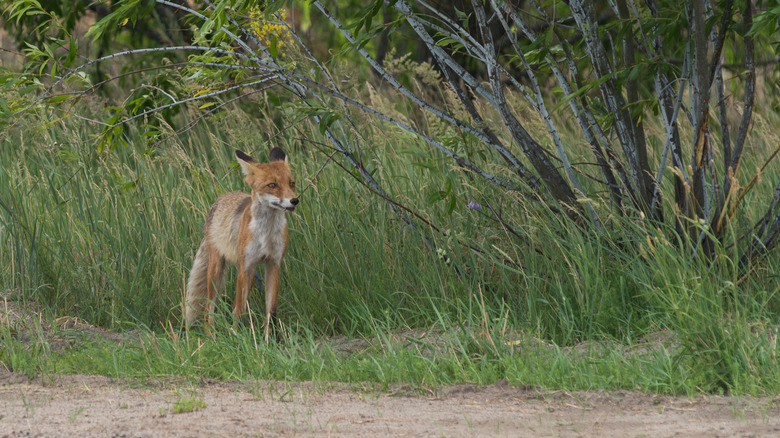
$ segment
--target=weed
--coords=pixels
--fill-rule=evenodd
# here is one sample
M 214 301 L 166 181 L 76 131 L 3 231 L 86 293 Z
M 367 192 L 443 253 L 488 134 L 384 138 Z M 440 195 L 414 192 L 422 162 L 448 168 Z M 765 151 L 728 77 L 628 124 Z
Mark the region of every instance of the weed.
M 205 409 L 207 406 L 205 402 L 201 398 L 193 397 L 183 397 L 174 402 L 172 409 L 172 413 L 176 414 L 192 412 Z
M 26 416 L 29 418 L 33 416 L 36 410 L 36 406 L 30 401 L 29 402 L 24 392 L 20 389 L 20 392 L 23 404 L 25 406 Z
M 85 407 L 77 407 L 69 414 L 68 421 L 72 423 L 74 423 L 77 419 L 80 414 L 84 412 L 87 408 Z

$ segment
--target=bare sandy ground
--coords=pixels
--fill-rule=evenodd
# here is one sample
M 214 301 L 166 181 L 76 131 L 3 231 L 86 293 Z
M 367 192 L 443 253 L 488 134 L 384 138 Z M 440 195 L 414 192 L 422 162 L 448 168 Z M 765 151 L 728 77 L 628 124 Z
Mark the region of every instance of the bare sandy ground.
M 267 381 L 245 382 L 192 382 L 172 379 L 141 383 L 132 380 L 114 381 L 105 377 L 76 375 L 35 377 L 31 382 L 25 374 L 9 372 L 0 364 L 0 437 L 153 437 L 336 436 L 340 437 L 375 436 L 406 437 L 516 436 L 681 437 L 780 437 L 780 398 L 719 397 L 715 396 L 673 397 L 624 391 L 598 392 L 561 392 L 516 387 L 503 383 L 481 387 L 466 385 L 447 387 L 425 394 L 401 387 L 379 392 L 372 386 L 304 382 L 292 383 Z M 35 321 L 44 321 L 34 312 L 20 306 L 6 293 L 0 292 L 0 324 L 10 324 L 23 341 L 34 342 L 29 332 Z M 120 342 L 123 336 L 90 326 L 72 318 L 59 318 L 55 324 L 103 339 Z M 39 323 L 52 348 L 66 348 L 67 344 Z M 348 351 L 361 348 L 361 341 L 348 340 L 338 345 Z
M 383 392 L 344 384 L 257 382 L 148 383 L 115 382 L 101 376 L 62 376 L 29 382 L 26 375 L 0 372 L 0 437 L 154 437 L 335 436 L 342 437 L 375 436 L 408 437 L 514 436 L 685 437 L 743 437 L 780 436 L 780 400 L 707 396 L 687 398 L 628 392 L 557 392 L 515 387 L 501 383 L 480 388 L 470 385 L 448 386 L 428 395 L 400 389 Z M 201 409 L 175 414 L 177 401 L 198 400 Z

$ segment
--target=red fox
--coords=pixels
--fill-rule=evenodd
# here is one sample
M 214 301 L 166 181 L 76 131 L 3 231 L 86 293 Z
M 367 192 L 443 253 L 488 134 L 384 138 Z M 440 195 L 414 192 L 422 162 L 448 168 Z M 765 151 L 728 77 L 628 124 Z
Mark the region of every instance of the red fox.
M 191 326 L 202 313 L 206 311 L 206 330 L 210 327 L 216 291 L 223 289 L 226 277 L 226 261 L 238 266 L 238 275 L 233 313 L 236 320 L 243 315 L 247 302 L 248 293 L 252 285 L 257 265 L 262 261 L 265 265 L 265 282 L 266 316 L 265 341 L 269 340 L 269 331 L 276 314 L 280 275 L 280 263 L 286 251 L 288 242 L 288 229 L 286 213 L 294 211 L 299 201 L 295 194 L 295 185 L 286 155 L 280 148 L 273 148 L 269 155 L 269 163 L 259 164 L 242 151 L 236 149 L 235 153 L 247 182 L 251 189 L 251 194 L 240 192 L 230 192 L 219 197 L 211 208 L 206 218 L 204 237 L 196 254 L 187 284 L 186 299 L 186 325 Z

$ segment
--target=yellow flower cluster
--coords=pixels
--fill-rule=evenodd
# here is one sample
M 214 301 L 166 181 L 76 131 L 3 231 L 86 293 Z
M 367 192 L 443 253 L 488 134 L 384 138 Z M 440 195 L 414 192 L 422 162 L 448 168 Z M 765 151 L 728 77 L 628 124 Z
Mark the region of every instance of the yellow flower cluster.
M 258 8 L 253 8 L 248 15 L 251 20 L 249 27 L 251 31 L 266 48 L 270 47 L 275 42 L 279 55 L 285 57 L 285 51 L 290 50 L 294 45 L 294 40 L 289 29 L 285 24 L 287 11 L 283 9 L 278 10 L 273 17 L 279 20 L 278 22 L 271 22 L 266 20 L 262 11 Z

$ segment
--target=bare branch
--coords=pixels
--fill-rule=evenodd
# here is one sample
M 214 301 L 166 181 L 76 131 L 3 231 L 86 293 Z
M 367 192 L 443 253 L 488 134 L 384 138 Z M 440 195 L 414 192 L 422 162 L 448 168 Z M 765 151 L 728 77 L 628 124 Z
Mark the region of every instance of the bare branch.
M 535 93 L 538 104 L 537 109 L 545 121 L 549 132 L 553 138 L 560 159 L 568 177 L 575 189 L 583 199 L 596 229 L 603 232 L 603 227 L 594 208 L 586 193 L 573 171 L 567 154 L 564 148 L 559 135 L 546 108 L 540 87 L 537 81 L 536 76 L 527 60 L 514 39 L 510 39 L 514 50 L 525 68 Z M 485 20 L 485 15 L 481 6 L 476 6 L 475 9 L 478 23 L 482 29 L 483 34 L 490 35 L 490 31 L 487 27 Z M 511 33 L 508 23 L 501 14 L 496 14 L 506 33 Z M 493 46 L 491 40 L 488 45 Z
M 62 84 L 69 78 L 81 71 L 95 64 L 130 55 L 164 52 L 191 50 L 210 52 L 233 56 L 242 59 L 250 59 L 244 55 L 212 47 L 196 46 L 176 46 L 174 47 L 168 47 L 141 49 L 135 49 L 123 51 L 112 54 L 89 61 L 71 70 L 60 78 L 50 86 L 45 89 L 34 101 L 24 108 L 14 112 L 17 115 L 25 112 L 32 108 L 50 95 L 51 91 Z
M 592 3 L 581 0 L 571 0 L 570 7 L 573 15 L 583 33 L 587 51 L 596 75 L 600 79 L 599 88 L 607 108 L 612 114 L 615 120 L 616 131 L 631 171 L 633 180 L 639 196 L 643 201 L 641 206 L 642 210 L 648 209 L 651 203 L 652 191 L 652 179 L 648 173 L 647 160 L 643 132 L 635 132 L 622 95 L 617 89 L 615 82 L 614 73 L 607 60 L 607 54 L 599 36 L 598 25 L 594 18 L 595 14 Z
M 139 118 L 177 106 L 192 102 L 206 99 L 225 94 L 238 89 L 258 85 L 277 79 L 277 75 L 267 75 L 260 79 L 251 82 L 243 83 L 210 93 L 206 93 L 198 96 L 177 101 L 150 109 L 130 117 L 121 120 L 116 123 L 109 125 L 108 128 L 111 128 L 125 124 Z

